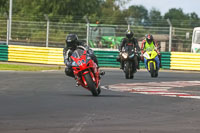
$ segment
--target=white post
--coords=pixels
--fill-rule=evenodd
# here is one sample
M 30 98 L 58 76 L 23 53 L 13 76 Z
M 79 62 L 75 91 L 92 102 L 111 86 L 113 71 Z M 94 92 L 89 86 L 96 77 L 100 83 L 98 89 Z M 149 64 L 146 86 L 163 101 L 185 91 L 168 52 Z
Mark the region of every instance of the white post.
M 85 21 L 86 19 L 87 25 L 87 34 L 86 41 L 88 47 L 89 45 L 89 36 L 90 24 L 88 19 L 87 16 L 84 16 Z
M 49 23 L 50 23 L 48 19 L 47 22 L 47 27 L 46 40 L 46 47 L 48 47 L 49 39 Z
M 9 14 L 9 40 L 11 40 L 12 36 L 11 38 L 11 34 L 12 20 L 12 2 L 13 4 L 12 0 L 10 0 Z
M 7 17 L 7 38 L 6 43 L 8 46 L 9 42 L 9 19 Z
M 134 19 L 130 17 L 126 18 L 125 19 L 128 25 L 128 30 L 132 29 L 131 28 L 131 25 L 133 25 Z
M 5 16 L 7 21 L 6 20 L 7 24 L 7 33 L 6 31 L 7 34 L 6 43 L 8 46 L 9 40 L 9 18 L 6 12 L 5 11 L 4 16 Z
M 47 24 L 46 37 L 46 47 L 48 47 L 49 39 L 49 22 L 50 24 L 48 16 L 46 14 L 44 15 L 46 20 L 47 20 Z
M 170 27 L 169 30 L 169 52 L 171 52 L 172 38 L 172 25 L 170 20 L 168 18 L 167 21 Z
M 128 30 L 130 30 L 130 24 L 128 24 Z
M 90 26 L 88 22 L 87 24 L 87 45 L 89 45 L 89 30 Z

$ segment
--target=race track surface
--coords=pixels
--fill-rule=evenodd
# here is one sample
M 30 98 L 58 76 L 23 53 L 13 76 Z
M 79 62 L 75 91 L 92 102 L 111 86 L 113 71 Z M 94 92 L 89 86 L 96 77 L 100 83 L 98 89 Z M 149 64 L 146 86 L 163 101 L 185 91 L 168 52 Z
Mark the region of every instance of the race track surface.
M 0 71 L 0 133 L 200 133 L 200 128 L 200 72 L 168 71 L 160 71 L 158 78 L 151 78 L 149 73 L 144 70 L 141 70 L 136 73 L 134 79 L 125 79 L 124 74 L 122 71 L 115 69 L 116 70 L 105 69 L 106 74 L 102 79 L 101 85 L 103 89 L 99 97 L 93 97 L 90 92 L 81 87 L 75 87 L 75 83 L 74 79 L 65 76 L 64 72 L 60 71 L 30 72 Z

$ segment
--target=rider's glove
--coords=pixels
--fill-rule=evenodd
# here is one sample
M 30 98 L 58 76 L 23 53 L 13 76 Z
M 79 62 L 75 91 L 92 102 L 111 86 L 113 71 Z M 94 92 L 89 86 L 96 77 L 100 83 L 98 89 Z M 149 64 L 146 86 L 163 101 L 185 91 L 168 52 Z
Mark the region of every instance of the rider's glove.
M 71 68 L 72 66 L 71 62 L 67 60 L 64 61 L 66 62 L 64 62 L 66 66 L 66 67 Z

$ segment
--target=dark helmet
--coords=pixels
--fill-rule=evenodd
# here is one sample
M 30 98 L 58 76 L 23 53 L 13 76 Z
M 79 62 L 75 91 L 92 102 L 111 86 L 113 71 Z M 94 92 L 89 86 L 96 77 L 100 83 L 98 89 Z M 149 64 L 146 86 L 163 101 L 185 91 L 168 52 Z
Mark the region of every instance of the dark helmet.
M 149 44 L 150 43 L 153 41 L 153 36 L 151 34 L 147 34 L 146 36 L 146 40 Z
M 129 39 L 133 37 L 133 32 L 131 30 L 127 30 L 126 33 L 126 37 Z
M 69 34 L 66 38 L 66 44 L 69 49 L 76 49 L 78 40 L 78 36 L 75 34 Z

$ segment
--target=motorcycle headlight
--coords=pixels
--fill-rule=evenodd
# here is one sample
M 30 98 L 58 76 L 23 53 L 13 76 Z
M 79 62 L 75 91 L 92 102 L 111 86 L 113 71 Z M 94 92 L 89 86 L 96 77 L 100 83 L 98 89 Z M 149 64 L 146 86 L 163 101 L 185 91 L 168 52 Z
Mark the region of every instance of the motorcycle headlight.
M 122 53 L 122 57 L 126 59 L 128 56 L 128 54 L 126 53 Z

